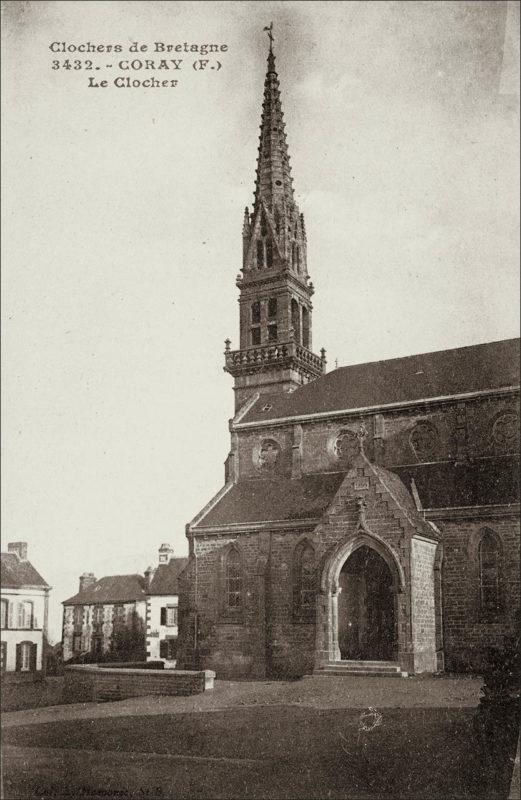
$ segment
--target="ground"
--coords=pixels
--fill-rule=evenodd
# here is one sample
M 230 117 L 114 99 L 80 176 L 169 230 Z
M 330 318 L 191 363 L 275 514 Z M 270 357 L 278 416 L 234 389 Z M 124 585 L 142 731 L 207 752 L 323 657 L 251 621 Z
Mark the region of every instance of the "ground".
M 258 681 L 216 682 L 215 690 L 187 698 L 141 698 L 113 703 L 54 706 L 3 714 L 4 798 L 11 798 L 273 798 L 410 798 L 416 800 L 436 798 L 506 798 L 516 733 L 509 737 L 501 764 L 496 757 L 485 757 L 477 712 L 481 681 L 475 677 L 443 677 L 437 678 L 309 677 L 293 682 Z M 376 708 L 382 719 L 371 731 L 361 729 L 361 715 L 370 705 Z
M 2 712 L 13 711 L 17 711 L 23 709 L 31 709 L 44 706 L 59 705 L 61 702 L 63 687 L 63 677 L 47 677 L 44 682 L 40 681 L 33 683 L 21 684 L 15 684 L 3 683 L 1 694 L 1 706 Z

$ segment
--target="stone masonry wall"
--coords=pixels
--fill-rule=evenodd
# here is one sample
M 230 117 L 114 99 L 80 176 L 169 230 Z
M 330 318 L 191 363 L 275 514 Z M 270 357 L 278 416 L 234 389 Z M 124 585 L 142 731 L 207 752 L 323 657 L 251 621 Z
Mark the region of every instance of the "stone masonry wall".
M 99 700 L 116 700 L 134 697 L 157 695 L 179 695 L 183 696 L 200 693 L 213 687 L 214 674 L 210 671 L 198 671 L 192 672 L 172 670 L 159 671 L 136 669 L 101 668 L 94 665 L 77 665 L 65 667 L 64 702 L 95 702 Z
M 514 517 L 477 517 L 473 519 L 459 520 L 446 520 L 438 523 L 442 531 L 444 544 L 444 556 L 442 568 L 443 592 L 443 632 L 446 670 L 480 670 L 485 647 L 502 647 L 506 637 L 518 634 L 520 621 L 520 538 L 519 521 Z M 483 614 L 480 605 L 479 562 L 478 546 L 482 531 L 486 528 L 494 532 L 501 542 L 500 585 L 501 608 L 496 615 Z
M 436 651 L 436 631 L 435 608 L 434 575 L 434 566 L 436 551 L 436 544 L 413 537 L 411 544 L 411 608 L 414 660 L 414 672 L 437 672 Z
M 391 469 L 393 466 L 471 458 L 502 456 L 517 453 L 519 438 L 515 433 L 508 437 L 515 429 L 515 420 L 518 416 L 516 397 L 484 398 L 425 406 L 421 404 L 408 409 L 397 410 L 391 409 L 363 416 L 354 414 L 328 420 L 306 421 L 245 431 L 239 430 L 238 443 L 240 477 L 259 477 L 256 455 L 261 441 L 267 438 L 275 440 L 281 446 L 276 468 L 277 473 L 288 476 L 292 473 L 292 446 L 294 442 L 293 430 L 297 424 L 302 426 L 299 469 L 304 473 L 339 470 L 343 468 L 334 448 L 337 436 L 346 431 L 356 433 L 363 418 L 368 433 L 365 449 L 370 460 Z
M 195 594 L 194 602 L 197 612 L 197 649 L 200 668 L 215 670 L 219 677 L 248 676 L 264 676 L 266 671 L 265 654 L 265 627 L 264 568 L 258 563 L 263 554 L 261 537 L 257 534 L 238 536 L 195 538 L 195 549 L 197 561 L 192 573 Z M 242 607 L 232 611 L 226 607 L 226 558 L 232 545 L 240 553 L 242 568 Z

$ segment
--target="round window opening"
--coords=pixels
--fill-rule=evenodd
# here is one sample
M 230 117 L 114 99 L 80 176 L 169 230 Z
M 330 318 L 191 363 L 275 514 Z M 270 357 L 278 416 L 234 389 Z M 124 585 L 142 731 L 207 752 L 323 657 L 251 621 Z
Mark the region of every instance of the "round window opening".
M 410 435 L 410 444 L 418 460 L 426 460 L 434 456 L 438 441 L 438 433 L 434 425 L 427 421 L 421 421 L 416 424 Z
M 492 433 L 493 438 L 496 445 L 503 449 L 517 448 L 519 440 L 519 422 L 518 415 L 513 412 L 507 412 L 498 417 L 493 424 Z
M 336 457 L 341 463 L 348 464 L 357 454 L 359 450 L 358 445 L 358 440 L 356 434 L 349 430 L 341 432 L 336 439 L 334 445 L 334 453 Z
M 273 469 L 279 457 L 280 448 L 277 442 L 273 440 L 268 439 L 263 441 L 262 441 L 258 455 L 258 466 L 262 469 L 267 471 Z

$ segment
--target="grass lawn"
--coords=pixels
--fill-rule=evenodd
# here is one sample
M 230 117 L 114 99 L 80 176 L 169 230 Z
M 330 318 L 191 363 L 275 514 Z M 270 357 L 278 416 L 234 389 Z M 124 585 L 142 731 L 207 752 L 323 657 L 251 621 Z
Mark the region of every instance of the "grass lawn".
M 4 797 L 9 798 L 119 797 L 204 798 L 410 798 L 415 800 L 508 797 L 508 782 L 495 759 L 484 759 L 475 722 L 476 708 L 382 708 L 382 724 L 367 733 L 359 732 L 360 711 L 346 708 L 313 708 L 279 704 L 174 714 L 78 719 L 7 728 L 2 735 L 5 749 Z M 503 747 L 504 761 L 509 758 L 508 746 Z M 515 752 L 516 735 L 514 731 L 510 738 Z
M 26 709 L 57 705 L 62 703 L 63 677 L 48 677 L 44 680 L 33 683 L 18 684 L 2 683 L 1 698 L 1 708 L 2 712 L 16 711 Z

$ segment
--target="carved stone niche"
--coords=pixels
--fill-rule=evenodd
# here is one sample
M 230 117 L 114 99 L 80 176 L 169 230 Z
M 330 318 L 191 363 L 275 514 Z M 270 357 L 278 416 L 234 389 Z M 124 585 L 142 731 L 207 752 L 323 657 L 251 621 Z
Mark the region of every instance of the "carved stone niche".
M 435 459 L 438 447 L 439 439 L 439 435 L 435 426 L 430 422 L 426 420 L 419 420 L 413 428 L 409 436 L 409 442 L 412 450 L 418 461 L 430 461 Z
M 335 458 L 342 466 L 348 467 L 354 458 L 359 452 L 359 442 L 356 433 L 350 430 L 343 430 L 335 438 L 332 445 L 332 451 Z
M 519 447 L 519 415 L 514 411 L 507 411 L 497 416 L 492 425 L 492 439 L 495 449 L 499 452 L 516 452 Z
M 261 472 L 270 472 L 274 470 L 280 457 L 280 444 L 273 439 L 263 439 L 255 449 L 253 455 L 254 462 Z

